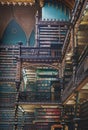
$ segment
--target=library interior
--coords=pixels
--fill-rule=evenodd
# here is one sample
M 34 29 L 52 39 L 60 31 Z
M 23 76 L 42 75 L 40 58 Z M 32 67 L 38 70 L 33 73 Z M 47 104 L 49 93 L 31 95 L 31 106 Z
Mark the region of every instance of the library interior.
M 0 58 L 0 130 L 88 130 L 88 0 L 0 0 Z

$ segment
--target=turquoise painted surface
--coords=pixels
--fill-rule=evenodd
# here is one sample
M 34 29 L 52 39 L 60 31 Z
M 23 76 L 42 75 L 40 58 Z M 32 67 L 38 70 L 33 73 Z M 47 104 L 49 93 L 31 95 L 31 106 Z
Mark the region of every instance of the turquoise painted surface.
M 33 30 L 30 36 L 29 41 L 29 46 L 34 46 L 35 44 L 35 34 L 34 30 Z
M 23 42 L 24 46 L 25 45 L 27 40 L 26 37 L 26 36 L 23 30 L 17 22 L 13 19 L 13 21 L 12 19 L 6 28 L 2 37 L 1 42 L 2 43 L 6 45 L 6 44 L 11 45 L 17 44 L 19 41 Z
M 42 9 L 42 19 L 50 19 L 63 20 L 69 20 L 70 16 L 69 17 L 70 13 L 70 10 L 64 5 L 60 3 L 58 5 L 56 4 L 46 3 Z

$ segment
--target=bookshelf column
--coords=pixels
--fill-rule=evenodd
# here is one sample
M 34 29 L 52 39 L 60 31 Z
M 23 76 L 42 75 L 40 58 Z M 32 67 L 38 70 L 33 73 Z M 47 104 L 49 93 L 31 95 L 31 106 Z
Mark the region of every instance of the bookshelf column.
M 77 24 L 73 27 L 72 32 L 73 39 L 72 37 L 73 41 L 73 82 L 75 82 L 76 72 L 76 70 L 78 62 L 78 43 L 77 34 L 78 28 L 78 24 Z

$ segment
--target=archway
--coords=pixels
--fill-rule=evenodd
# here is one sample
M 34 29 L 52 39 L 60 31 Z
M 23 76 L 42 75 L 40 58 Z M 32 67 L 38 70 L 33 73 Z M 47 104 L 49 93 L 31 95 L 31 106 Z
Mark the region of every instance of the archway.
M 27 40 L 26 37 L 25 33 L 18 23 L 13 19 L 12 19 L 7 26 L 4 32 L 2 37 L 1 42 L 3 45 L 17 45 L 15 44 L 19 42 L 19 41 L 23 42 L 24 46 L 25 45 Z

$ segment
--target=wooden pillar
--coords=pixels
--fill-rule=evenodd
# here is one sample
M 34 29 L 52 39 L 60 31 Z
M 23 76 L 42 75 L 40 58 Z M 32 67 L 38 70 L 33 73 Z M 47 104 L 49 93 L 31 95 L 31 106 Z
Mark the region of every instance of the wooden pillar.
M 16 81 L 16 88 L 17 94 L 16 95 L 16 99 L 15 112 L 15 126 L 14 124 L 15 130 L 18 130 L 18 108 L 19 96 L 19 90 L 21 81 L 20 83 L 20 81 Z
M 74 28 L 74 33 L 75 43 L 75 47 L 79 46 L 78 45 L 78 29 L 79 23 L 76 23 L 75 27 Z
M 18 43 L 19 45 L 18 44 L 19 48 L 19 53 L 17 59 L 17 65 L 16 78 L 15 85 L 16 83 L 16 90 L 17 94 L 16 95 L 16 99 L 15 112 L 15 122 L 14 129 L 17 130 L 18 130 L 18 108 L 19 104 L 18 106 L 19 98 L 19 92 L 21 81 L 21 47 L 22 43 L 21 42 Z
M 52 86 L 51 91 L 51 101 L 54 102 L 55 101 L 54 92 L 55 94 L 54 87 L 54 86 Z
M 65 57 L 60 65 L 59 70 L 61 73 L 62 74 L 58 76 L 61 76 L 61 97 L 63 95 L 64 87 L 65 89 L 64 82 L 64 75 L 65 63 Z
M 79 92 L 75 92 L 75 119 L 77 116 L 77 111 L 79 104 Z
M 78 115 L 79 103 L 79 92 L 75 92 L 75 109 L 74 122 L 74 130 L 78 130 L 78 122 L 79 118 Z
M 23 117 L 22 124 L 22 130 L 24 130 L 24 119 L 25 121 L 24 116 L 25 112 L 23 112 L 22 119 Z
M 74 50 L 75 46 L 74 41 L 74 28 L 73 26 L 71 31 L 72 41 L 72 49 L 73 57 L 72 58 L 73 62 L 72 60 L 73 64 L 73 83 L 75 79 L 75 68 L 74 61 L 75 63 L 74 58 Z
M 21 48 L 22 42 L 20 42 L 18 43 L 19 47 L 19 53 L 17 59 L 17 66 L 16 77 L 16 81 L 21 82 L 21 77 L 22 67 L 21 54 Z
M 78 56 L 77 57 L 78 53 L 78 49 L 77 46 L 78 48 L 77 43 L 78 45 L 77 40 L 77 34 L 76 36 L 77 32 L 77 31 L 75 27 L 73 25 L 72 30 L 72 46 L 73 50 L 72 48 L 73 52 L 73 58 L 72 56 L 73 64 L 73 82 L 75 82 L 76 72 L 76 70 L 78 62 L 77 60 Z
M 38 46 L 38 34 L 39 36 L 38 29 L 38 10 L 35 17 L 36 24 L 35 22 L 35 46 Z

